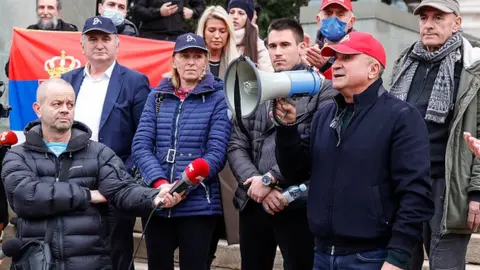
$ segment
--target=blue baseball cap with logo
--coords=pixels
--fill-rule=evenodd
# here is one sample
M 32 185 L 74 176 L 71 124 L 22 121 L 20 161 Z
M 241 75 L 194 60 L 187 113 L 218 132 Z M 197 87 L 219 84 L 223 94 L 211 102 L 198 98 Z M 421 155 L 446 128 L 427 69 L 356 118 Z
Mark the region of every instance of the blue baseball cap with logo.
M 188 33 L 186 34 L 180 35 L 176 40 L 176 42 L 174 48 L 174 53 L 177 53 L 186 50 L 186 49 L 195 48 L 203 50 L 208 53 L 208 49 L 207 48 L 204 39 L 200 36 L 192 33 Z
M 109 18 L 101 16 L 95 16 L 97 17 L 88 18 L 85 23 L 82 34 L 85 34 L 91 31 L 99 31 L 110 34 L 117 34 L 117 29 L 112 20 Z

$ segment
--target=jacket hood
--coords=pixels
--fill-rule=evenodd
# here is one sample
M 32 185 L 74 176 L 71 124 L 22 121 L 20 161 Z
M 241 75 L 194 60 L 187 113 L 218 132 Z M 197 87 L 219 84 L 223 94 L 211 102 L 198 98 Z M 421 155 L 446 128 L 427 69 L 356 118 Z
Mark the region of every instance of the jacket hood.
M 223 91 L 224 87 L 223 86 L 224 84 L 222 80 L 214 76 L 208 71 L 202 81 L 200 81 L 190 94 L 201 94 L 218 91 Z M 174 94 L 174 89 L 170 77 L 163 78 L 158 87 L 157 91 L 164 93 L 170 94 Z
M 41 152 L 50 152 L 43 140 L 43 135 L 40 120 L 34 120 L 27 125 L 24 130 L 25 138 L 26 138 L 24 146 L 29 149 Z M 73 152 L 78 151 L 86 147 L 88 144 L 92 134 L 90 129 L 84 124 L 78 121 L 74 121 L 72 127 L 72 134 L 67 147 L 66 152 Z

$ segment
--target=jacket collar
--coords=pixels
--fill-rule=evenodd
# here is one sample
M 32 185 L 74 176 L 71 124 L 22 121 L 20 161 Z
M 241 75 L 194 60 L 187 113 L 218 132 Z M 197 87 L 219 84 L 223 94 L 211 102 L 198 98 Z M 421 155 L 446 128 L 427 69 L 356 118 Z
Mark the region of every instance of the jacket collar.
M 305 65 L 301 62 L 299 63 L 293 67 L 290 71 L 302 70 L 306 70 L 307 68 L 307 66 Z
M 223 83 L 221 79 L 214 77 L 208 70 L 205 76 L 190 93 L 194 95 L 201 94 L 223 90 Z M 169 94 L 174 94 L 174 90 L 173 86 L 171 82 L 171 78 L 163 78 L 157 90 L 162 93 Z
M 380 87 L 381 89 L 383 82 L 382 78 L 380 78 L 366 88 L 366 90 L 359 94 L 357 94 L 353 96 L 354 104 L 354 110 L 356 111 L 361 109 L 372 104 L 378 97 L 378 92 Z M 337 105 L 337 108 L 342 109 L 346 107 L 346 102 L 343 96 L 344 95 L 339 94 L 334 97 L 334 99 Z
M 25 138 L 25 142 L 24 146 L 28 149 L 40 152 L 45 152 L 45 153 L 50 151 L 43 140 L 43 135 L 40 120 L 34 120 L 27 125 L 24 130 Z M 88 145 L 91 134 L 91 130 L 84 124 L 80 122 L 74 121 L 72 125 L 72 132 L 70 140 L 67 147 L 66 152 L 75 152 L 84 149 Z

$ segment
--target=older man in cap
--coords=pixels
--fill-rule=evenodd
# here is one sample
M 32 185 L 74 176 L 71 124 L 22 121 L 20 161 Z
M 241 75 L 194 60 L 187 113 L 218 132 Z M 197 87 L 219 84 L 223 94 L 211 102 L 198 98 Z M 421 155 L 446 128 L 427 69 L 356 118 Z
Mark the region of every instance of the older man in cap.
M 419 16 L 420 39 L 404 51 L 396 62 L 393 71 L 391 94 L 415 106 L 425 119 L 429 133 L 432 187 L 435 206 L 435 214 L 431 221 L 425 224 L 424 233 L 424 242 L 429 258 L 431 269 L 465 269 L 465 259 L 466 251 L 472 232 L 477 232 L 480 222 L 480 162 L 472 155 L 462 137 L 462 132 L 469 132 L 475 136 L 479 135 L 479 118 L 480 108 L 478 94 L 480 86 L 480 49 L 472 47 L 471 43 L 462 36 L 459 3 L 455 0 L 424 0 L 413 13 Z M 420 247 L 414 260 L 412 269 L 420 269 L 423 262 L 423 249 Z
M 315 252 L 314 269 L 357 269 L 368 270 L 404 269 L 415 246 L 421 243 L 423 222 L 429 221 L 433 213 L 433 204 L 431 197 L 429 150 L 427 128 L 422 118 L 414 107 L 390 95 L 382 85 L 381 75 L 386 64 L 386 57 L 384 47 L 368 33 L 351 32 L 337 45 L 329 45 L 322 49 L 322 55 L 335 58 L 333 65 L 333 87 L 341 93 L 334 98 L 335 102 L 321 107 L 314 115 L 309 136 L 300 137 L 296 123 L 296 108 L 284 100 L 279 100 L 275 116 L 282 125 L 277 128 L 277 161 L 284 179 L 278 179 L 279 185 L 285 185 L 287 180 L 300 182 L 310 180 L 307 208 L 309 226 L 315 238 Z
M 332 80 L 332 65 L 335 58 L 331 58 L 322 56 L 320 51 L 325 45 L 338 43 L 344 36 L 352 31 L 356 18 L 353 12 L 353 8 L 351 0 L 323 0 L 319 12 L 316 17 L 318 28 L 316 39 L 316 44 L 312 47 L 308 48 L 305 53 L 305 59 L 308 64 L 317 68 L 327 79 Z
M 86 66 L 74 70 L 61 76 L 72 85 L 77 96 L 75 120 L 85 123 L 92 132 L 92 140 L 103 143 L 115 151 L 125 164 L 127 170 L 131 173 L 133 165 L 133 159 L 131 155 L 131 147 L 134 135 L 149 92 L 149 80 L 145 75 L 123 66 L 117 62 L 117 55 L 120 42 L 117 32 L 117 28 L 111 19 L 101 16 L 87 18 L 83 31 L 81 42 L 82 49 L 88 60 Z M 135 218 L 116 211 L 110 204 L 108 212 L 111 244 L 111 256 L 115 270 L 127 270 L 133 255 L 133 229 Z

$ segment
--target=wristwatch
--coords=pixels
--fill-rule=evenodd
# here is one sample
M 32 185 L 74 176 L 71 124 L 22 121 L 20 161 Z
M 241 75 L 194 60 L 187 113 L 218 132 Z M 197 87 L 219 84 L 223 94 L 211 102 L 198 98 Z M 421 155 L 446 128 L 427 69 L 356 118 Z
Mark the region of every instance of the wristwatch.
M 265 186 L 267 186 L 271 188 L 275 187 L 276 183 L 275 185 L 274 180 L 270 173 L 268 173 L 262 176 L 262 184 Z

